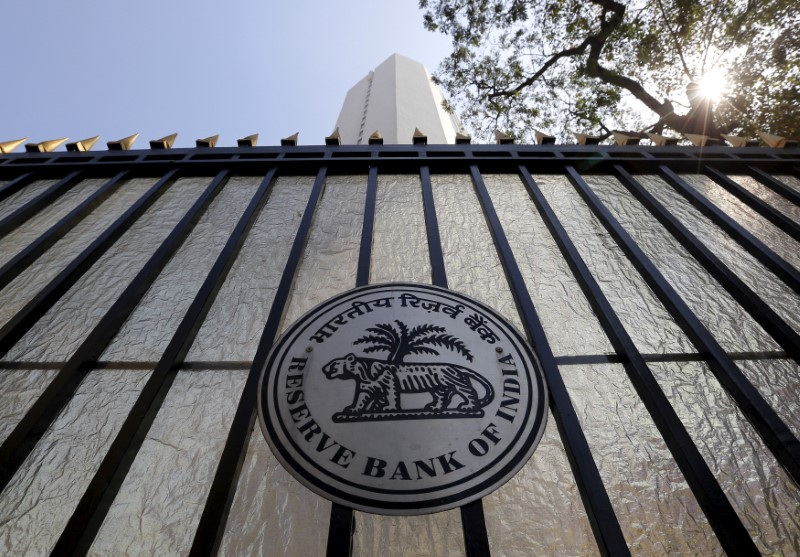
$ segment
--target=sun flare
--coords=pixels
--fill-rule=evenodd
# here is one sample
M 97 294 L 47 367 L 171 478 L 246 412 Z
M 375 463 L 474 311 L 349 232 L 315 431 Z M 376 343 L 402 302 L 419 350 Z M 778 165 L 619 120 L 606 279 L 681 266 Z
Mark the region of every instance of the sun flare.
M 718 102 L 726 90 L 727 86 L 727 82 L 725 72 L 720 69 L 706 73 L 699 81 L 700 89 L 699 87 L 700 94 L 714 102 Z

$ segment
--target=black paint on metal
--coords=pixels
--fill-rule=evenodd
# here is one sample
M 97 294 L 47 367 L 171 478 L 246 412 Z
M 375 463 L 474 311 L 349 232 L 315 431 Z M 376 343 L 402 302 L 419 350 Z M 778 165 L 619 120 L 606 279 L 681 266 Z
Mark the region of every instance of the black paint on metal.
M 116 334 L 172 256 L 182 244 L 210 203 L 221 189 L 228 174 L 227 169 L 219 172 L 135 277 L 101 319 L 31 407 L 0 447 L 0 490 L 4 489 L 38 441 L 69 401 L 83 379 L 92 369 L 93 365 Z
M 745 188 L 715 168 L 707 165 L 704 169 L 706 174 L 722 187 L 756 212 L 762 216 L 796 241 L 800 241 L 800 225 L 779 211 L 769 205 Z
M 661 204 L 620 165 L 615 168 L 619 180 L 628 190 L 680 243 L 752 316 L 796 362 L 800 363 L 800 335 L 750 288 L 697 237 L 693 234 L 672 214 Z
M 550 405 L 555 419 L 600 552 L 604 555 L 631 555 L 595 462 L 546 337 L 543 327 L 527 289 L 522 275 L 477 166 L 473 164 L 470 168 L 471 176 L 494 242 L 527 334 L 538 356 L 548 384 Z
M 479 499 L 460 507 L 460 511 L 464 536 L 466 557 L 488 557 L 490 554 L 490 550 L 482 500 Z
M 569 167 L 567 171 L 567 177 L 582 198 L 619 246 L 667 310 L 681 327 L 700 353 L 710 354 L 709 366 L 720 383 L 736 402 L 779 462 L 796 484 L 800 485 L 800 443 L 794 435 L 757 390 L 725 352 L 688 306 L 603 204 L 574 168 Z
M 369 168 L 365 206 L 358 263 L 356 282 L 355 286 L 362 286 L 369 283 L 371 254 L 372 249 L 377 190 L 377 182 L 378 168 L 374 165 Z
M 323 193 L 327 167 L 323 166 L 319 170 L 284 269 L 261 339 L 230 429 L 190 551 L 192 557 L 216 554 L 224 531 L 224 527 L 235 492 L 237 482 L 255 420 L 258 382 L 270 350 L 278 332 L 291 293 L 291 289 L 309 236 L 314 214 Z
M 174 168 L 159 180 L 139 199 L 118 218 L 72 261 L 0 329 L 0 355 L 4 355 L 71 287 L 130 227 L 160 196 L 175 178 L 178 171 Z
M 326 557 L 351 557 L 353 546 L 353 537 L 355 526 L 352 509 L 334 502 L 331 506 L 327 544 Z
M 751 167 L 750 172 L 751 176 L 786 199 L 800 206 L 800 192 L 786 185 L 763 170 L 756 167 Z
M 595 313 L 617 354 L 622 356 L 623 367 L 636 391 L 653 420 L 724 549 L 730 554 L 749 555 L 759 555 L 757 548 L 692 439 L 614 310 L 561 223 L 527 169 L 522 165 L 520 172 L 529 194 L 543 220 Z
M 91 195 L 12 258 L 5 264 L 0 267 L 0 289 L 4 288 L 57 241 L 62 238 L 87 215 L 118 189 L 121 181 L 129 171 L 123 170 L 110 179 Z
M 365 204 L 355 286 L 363 286 L 369 284 L 377 189 L 377 182 L 378 168 L 373 165 L 369 169 Z M 350 557 L 352 552 L 352 539 L 355 527 L 354 513 L 353 509 L 334 502 L 331 507 L 327 545 L 327 557 Z
M 420 176 L 423 202 L 423 206 L 430 259 L 432 271 L 432 284 L 446 288 L 448 287 L 439 231 L 438 220 L 436 214 L 429 169 L 429 166 L 420 166 Z
M 31 182 L 32 182 L 35 175 L 34 172 L 25 172 L 27 173 L 19 174 L 6 184 L 0 187 L 0 201 L 4 200 L 18 191 Z
M 93 541 L 167 395 L 201 327 L 261 210 L 269 197 L 275 174 L 274 169 L 267 173 L 216 259 L 205 280 L 202 284 L 159 361 L 148 364 L 145 368 L 153 371 L 132 407 L 52 551 L 53 555 L 86 555 Z M 125 363 L 116 363 L 115 368 L 128 369 Z
M 53 185 L 11 213 L 0 221 L 0 238 L 5 236 L 25 221 L 62 195 L 77 183 L 81 173 L 80 171 L 72 171 Z
M 679 193 L 683 196 L 699 211 L 722 229 L 749 252 L 754 257 L 783 281 L 795 292 L 800 294 L 800 272 L 789 264 L 732 218 L 684 181 L 674 170 L 662 165 L 659 169 L 660 176 Z

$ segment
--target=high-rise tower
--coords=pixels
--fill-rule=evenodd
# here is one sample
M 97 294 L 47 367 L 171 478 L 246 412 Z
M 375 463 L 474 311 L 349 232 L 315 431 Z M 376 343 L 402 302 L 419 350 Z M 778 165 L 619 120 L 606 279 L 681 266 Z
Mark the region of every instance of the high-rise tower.
M 343 144 L 365 144 L 375 131 L 379 131 L 385 143 L 398 144 L 411 143 L 415 127 L 427 135 L 429 143 L 453 143 L 460 126 L 456 118 L 442 108 L 443 97 L 438 87 L 434 84 L 426 68 L 421 64 L 398 54 L 393 54 L 348 91 L 336 124 Z

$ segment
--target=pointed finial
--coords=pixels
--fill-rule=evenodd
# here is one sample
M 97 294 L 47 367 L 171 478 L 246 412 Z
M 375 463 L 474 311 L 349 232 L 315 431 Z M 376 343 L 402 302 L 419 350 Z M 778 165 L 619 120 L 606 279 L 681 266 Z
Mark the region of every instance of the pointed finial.
M 0 142 L 0 154 L 7 154 L 12 152 L 29 138 L 25 137 L 24 138 L 2 142 Z
M 330 146 L 337 145 L 341 145 L 341 137 L 338 126 L 330 135 L 325 138 L 325 144 Z
M 173 133 L 159 139 L 153 140 L 149 142 L 151 149 L 171 149 L 177 136 L 177 133 Z
M 792 138 L 770 134 L 761 131 L 759 134 L 762 140 L 771 148 L 785 148 L 796 147 L 800 140 Z
M 48 140 L 37 143 L 29 143 L 25 145 L 25 150 L 28 152 L 52 152 L 56 149 L 62 144 L 69 139 L 65 137 L 60 139 Z
M 471 142 L 471 136 L 468 134 L 460 133 L 456 133 L 455 142 L 457 144 L 470 144 Z
M 722 140 L 705 135 L 701 134 L 693 134 L 685 133 L 685 137 L 697 147 L 716 146 L 720 146 L 723 144 Z
M 255 147 L 257 143 L 258 137 L 258 133 L 252 134 L 244 137 L 237 140 L 237 145 L 240 147 Z
M 428 140 L 427 136 L 420 131 L 416 126 L 412 138 L 412 143 L 416 145 L 426 145 Z
M 75 142 L 67 143 L 66 146 L 67 151 L 78 151 L 80 152 L 89 151 L 99 139 L 100 135 L 85 139 Z
M 383 143 L 383 138 L 379 130 L 377 130 L 371 135 L 370 136 L 368 142 L 371 145 L 382 145 Z
M 296 146 L 298 141 L 299 136 L 299 132 L 297 132 L 285 138 L 281 139 L 281 146 Z
M 645 134 L 648 136 L 653 144 L 657 146 L 670 146 L 677 145 L 679 138 L 671 137 L 666 136 L 654 133 L 649 133 Z
M 217 143 L 219 138 L 218 134 L 211 136 L 201 139 L 196 139 L 196 146 L 199 147 L 211 148 L 215 147 Z
M 755 139 L 748 139 L 744 137 L 734 135 L 726 134 L 720 134 L 731 146 L 736 147 L 754 147 L 759 145 L 759 141 Z
M 583 145 L 597 145 L 600 141 L 600 137 L 582 133 L 574 133 L 578 141 L 578 144 Z
M 642 134 L 636 132 L 615 130 L 612 133 L 615 145 L 620 146 L 637 145 L 646 137 Z
M 535 130 L 536 143 L 540 145 L 549 144 L 555 144 L 556 140 L 555 136 L 550 135 L 538 130 Z
M 495 131 L 496 144 L 514 144 L 514 138 L 510 135 L 500 131 Z
M 112 141 L 107 142 L 107 146 L 108 150 L 119 150 L 126 151 L 131 149 L 134 143 L 139 136 L 138 132 L 134 134 L 123 138 L 118 140 Z

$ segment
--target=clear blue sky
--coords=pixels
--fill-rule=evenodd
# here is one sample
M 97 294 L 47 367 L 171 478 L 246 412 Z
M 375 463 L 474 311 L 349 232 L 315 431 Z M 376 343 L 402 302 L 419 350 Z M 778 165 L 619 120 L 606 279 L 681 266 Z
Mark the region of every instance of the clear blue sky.
M 102 142 L 141 132 L 136 148 L 147 148 L 147 141 L 178 131 L 177 147 L 193 146 L 195 139 L 220 133 L 220 146 L 235 145 L 236 138 L 259 132 L 259 145 L 276 145 L 281 138 L 300 131 L 300 144 L 320 144 L 332 130 L 347 89 L 395 51 L 435 69 L 449 51 L 448 38 L 424 30 L 416 0 L 287 0 L 283 2 L 262 0 L 131 0 L 4 0 L 0 16 L 0 33 L 3 55 L 0 59 L 0 141 L 28 136 L 30 142 L 67 136 L 73 141 L 100 134 Z

